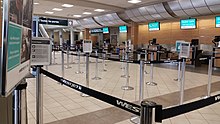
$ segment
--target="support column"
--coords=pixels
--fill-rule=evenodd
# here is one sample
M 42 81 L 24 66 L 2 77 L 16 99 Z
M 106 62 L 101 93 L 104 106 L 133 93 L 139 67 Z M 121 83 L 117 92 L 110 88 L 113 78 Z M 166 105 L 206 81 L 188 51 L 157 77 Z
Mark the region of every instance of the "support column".
M 75 43 L 75 41 L 74 32 L 72 28 L 70 30 L 70 39 L 71 45 L 72 47 Z
M 62 46 L 63 44 L 63 34 L 61 29 L 59 32 L 60 45 Z
M 83 38 L 86 39 L 90 39 L 90 35 L 89 30 L 87 27 L 84 32 L 84 34 Z
M 134 46 L 134 47 L 138 45 L 138 24 L 134 22 L 132 22 L 131 25 L 131 39 L 132 43 Z

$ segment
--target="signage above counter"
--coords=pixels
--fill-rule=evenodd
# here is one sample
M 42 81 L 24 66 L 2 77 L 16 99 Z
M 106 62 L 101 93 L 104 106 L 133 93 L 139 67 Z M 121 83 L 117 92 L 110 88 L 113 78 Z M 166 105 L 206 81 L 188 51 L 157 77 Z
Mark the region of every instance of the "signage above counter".
M 180 25 L 181 29 L 196 29 L 197 27 L 197 20 L 195 19 L 183 19 L 185 20 L 180 20 Z
M 216 24 L 216 27 L 219 28 L 220 28 L 220 16 L 216 16 L 216 22 L 215 20 Z
M 156 31 L 160 30 L 160 22 L 150 22 L 148 25 L 149 31 Z
M 46 18 L 40 17 L 39 20 L 39 24 L 43 24 L 54 25 L 67 26 L 68 26 L 68 20 L 63 20 L 65 19 L 61 20 L 63 19 L 58 19 Z

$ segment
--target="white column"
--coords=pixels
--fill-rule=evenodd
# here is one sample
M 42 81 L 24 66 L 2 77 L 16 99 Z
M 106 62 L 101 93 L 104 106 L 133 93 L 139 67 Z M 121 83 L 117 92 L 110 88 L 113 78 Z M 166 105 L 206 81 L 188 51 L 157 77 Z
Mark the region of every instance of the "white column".
M 61 29 L 59 32 L 60 44 L 62 47 L 63 43 L 63 34 Z
M 70 35 L 71 45 L 72 47 L 75 43 L 75 38 L 74 40 L 75 36 L 74 38 L 74 32 L 72 28 L 70 30 Z

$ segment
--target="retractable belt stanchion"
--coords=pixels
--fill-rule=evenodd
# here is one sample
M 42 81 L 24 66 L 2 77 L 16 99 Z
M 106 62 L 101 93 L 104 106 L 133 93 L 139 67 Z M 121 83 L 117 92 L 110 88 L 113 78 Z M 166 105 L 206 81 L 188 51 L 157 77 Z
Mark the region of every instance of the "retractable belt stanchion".
M 105 62 L 106 56 L 106 52 L 104 50 L 102 55 L 103 57 L 102 65 L 103 63 L 103 71 L 107 71 L 105 67 L 106 66 Z
M 62 77 L 64 77 L 64 53 L 65 52 L 61 51 L 61 64 L 62 68 L 61 66 L 62 72 Z
M 180 90 L 180 105 L 182 105 L 184 101 L 184 94 L 185 80 L 185 69 L 186 63 L 186 59 L 183 59 L 182 66 L 182 77 L 181 75 L 182 79 L 181 77 Z
M 181 62 L 179 60 L 178 65 L 178 75 L 177 79 L 174 79 L 174 81 L 176 81 L 180 82 L 181 80 Z M 180 59 L 180 58 L 179 57 L 179 59 Z
M 55 53 L 55 49 L 53 52 L 53 63 L 56 64 L 56 60 L 54 59 L 56 59 L 55 55 L 56 57 Z
M 129 77 L 130 79 L 129 72 L 129 52 L 127 52 L 126 55 L 126 84 L 124 87 L 123 85 L 121 89 L 124 90 L 133 90 L 134 88 L 130 86 L 129 85 Z
M 43 78 L 40 72 L 42 66 L 37 66 L 36 69 L 37 67 L 36 82 L 36 124 L 43 124 Z
M 140 79 L 139 94 L 139 101 L 140 105 L 143 100 L 144 98 L 144 71 L 145 73 L 144 68 L 145 65 L 143 60 L 141 60 L 140 63 Z M 140 117 L 135 115 L 133 115 L 130 120 L 132 122 L 136 124 L 139 124 L 140 122 Z
M 122 73 L 121 77 L 125 78 L 126 76 L 125 67 L 126 69 L 125 64 L 125 50 L 123 48 L 122 59 L 122 63 L 121 67 L 123 75 Z
M 147 54 L 148 56 L 147 50 L 145 50 L 145 61 L 147 61 Z M 146 65 L 145 72 L 145 74 L 148 74 L 147 69 L 146 71 L 147 67 L 147 63 Z
M 70 49 L 70 46 L 67 46 L 67 68 L 66 66 L 67 69 L 71 68 L 69 64 L 69 57 L 70 51 L 69 53 Z
M 155 65 L 151 64 L 150 75 L 150 81 L 146 83 L 149 85 L 154 86 L 156 86 L 158 84 L 154 82 L 153 79 L 153 74 L 154 66 Z M 155 53 L 151 52 L 151 61 L 154 61 L 154 54 Z
M 86 86 L 88 89 L 89 85 L 89 53 L 86 53 Z M 83 93 L 81 93 L 81 96 L 84 97 L 88 97 L 88 95 Z
M 140 124 L 155 124 L 154 117 L 155 113 L 154 115 L 154 109 L 156 105 L 156 103 L 148 101 L 144 101 L 141 103 L 141 107 L 140 120 Z
M 71 63 L 74 64 L 74 59 L 72 54 L 71 57 Z M 72 46 L 71 47 L 72 49 Z M 70 50 L 71 52 L 71 49 Z
M 81 52 L 79 48 L 78 51 L 78 71 L 74 73 L 79 74 L 85 73 L 83 72 L 82 72 L 80 68 L 81 64 L 81 60 L 79 59 L 81 59 L 80 56 Z
M 203 97 L 205 98 L 209 98 L 211 95 L 211 87 L 212 79 L 213 65 L 213 59 L 215 58 L 211 57 L 209 59 L 208 74 L 208 78 L 207 91 L 207 96 Z
M 95 76 L 95 77 L 91 79 L 93 80 L 100 80 L 102 78 L 99 77 L 98 70 L 99 72 L 98 68 L 99 70 L 98 65 L 98 51 L 96 49 L 95 53 L 96 51 L 96 63 Z

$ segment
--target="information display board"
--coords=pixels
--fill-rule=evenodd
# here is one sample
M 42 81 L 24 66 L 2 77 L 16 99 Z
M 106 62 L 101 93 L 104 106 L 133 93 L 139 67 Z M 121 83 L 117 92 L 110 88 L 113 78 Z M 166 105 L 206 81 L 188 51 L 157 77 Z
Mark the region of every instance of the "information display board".
M 32 26 L 32 15 L 33 1 L 31 0 L 4 0 L 3 3 L 4 12 L 2 17 L 3 21 L 2 26 L 4 28 L 2 33 L 4 37 L 2 39 L 3 43 L 2 41 L 1 47 L 2 45 L 1 53 L 0 72 L 0 95 L 5 96 L 7 96 L 18 84 L 21 80 L 29 74 L 30 74 L 30 49 L 32 34 L 31 28 Z
M 180 52 L 182 42 L 183 43 L 185 43 L 185 41 L 181 40 L 177 40 L 176 43 L 176 50 L 179 54 Z
M 181 43 L 180 48 L 180 55 L 179 53 L 180 58 L 189 58 L 190 56 L 190 43 L 188 42 L 183 42 L 185 43 Z
M 92 51 L 92 41 L 90 40 L 84 40 L 83 43 L 83 52 L 86 53 L 91 53 Z
M 127 31 L 127 26 L 119 26 L 119 32 L 122 33 L 126 33 Z
M 103 34 L 108 34 L 109 33 L 109 29 L 110 28 L 106 27 L 104 28 L 103 29 Z
M 34 38 L 32 39 L 31 52 L 31 65 L 50 65 L 51 63 L 52 44 L 51 43 L 49 38 Z
M 68 26 L 68 20 L 57 19 L 49 18 L 39 17 L 39 24 L 43 24 L 52 25 L 57 25 L 64 26 Z
M 103 33 L 103 29 L 102 28 L 98 28 L 96 29 L 91 29 L 90 32 L 92 34 Z
M 150 22 L 148 25 L 149 31 L 156 31 L 160 30 L 160 22 Z
M 187 19 L 183 20 L 180 20 L 180 25 L 181 29 L 196 29 L 197 27 L 197 23 L 196 19 Z
M 219 28 L 220 28 L 220 16 L 216 16 L 216 22 L 215 20 L 216 24 L 216 27 Z

